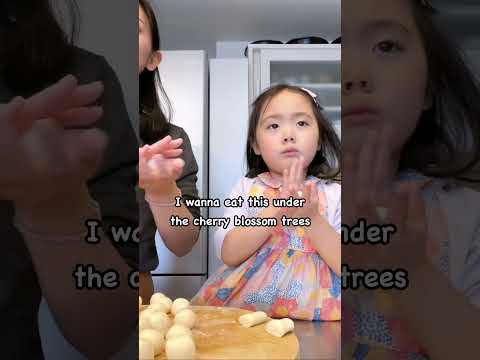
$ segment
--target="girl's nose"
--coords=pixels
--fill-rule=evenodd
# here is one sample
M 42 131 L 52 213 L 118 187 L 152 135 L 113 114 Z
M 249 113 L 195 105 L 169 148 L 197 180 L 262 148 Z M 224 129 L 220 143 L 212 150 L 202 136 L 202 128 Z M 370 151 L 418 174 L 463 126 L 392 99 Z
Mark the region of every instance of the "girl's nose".
M 346 95 L 356 91 L 371 93 L 373 90 L 372 82 L 368 80 L 345 80 L 347 81 L 342 81 L 342 93 Z
M 285 136 L 283 140 L 284 143 L 286 143 L 290 142 L 295 143 L 295 137 L 291 135 L 292 136 Z

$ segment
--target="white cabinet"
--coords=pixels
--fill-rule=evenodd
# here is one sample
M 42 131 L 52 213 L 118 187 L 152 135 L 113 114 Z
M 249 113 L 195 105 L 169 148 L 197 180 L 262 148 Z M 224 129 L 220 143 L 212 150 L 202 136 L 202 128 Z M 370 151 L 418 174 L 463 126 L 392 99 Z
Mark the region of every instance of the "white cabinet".
M 304 87 L 318 94 L 321 105 L 324 109 L 325 116 L 330 119 L 340 135 L 341 121 L 341 45 L 332 44 L 306 45 L 285 45 L 255 44 L 249 46 L 248 52 L 249 64 L 249 102 L 252 103 L 258 95 L 270 86 L 282 83 Z

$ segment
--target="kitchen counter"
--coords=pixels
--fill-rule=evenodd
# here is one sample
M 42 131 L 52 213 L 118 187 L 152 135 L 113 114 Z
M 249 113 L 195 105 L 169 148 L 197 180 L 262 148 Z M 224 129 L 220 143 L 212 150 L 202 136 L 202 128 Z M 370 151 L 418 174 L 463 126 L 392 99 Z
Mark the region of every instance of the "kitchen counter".
M 334 360 L 341 359 L 341 321 L 329 322 L 319 322 L 295 321 L 295 332 L 299 340 L 300 346 L 299 360 Z

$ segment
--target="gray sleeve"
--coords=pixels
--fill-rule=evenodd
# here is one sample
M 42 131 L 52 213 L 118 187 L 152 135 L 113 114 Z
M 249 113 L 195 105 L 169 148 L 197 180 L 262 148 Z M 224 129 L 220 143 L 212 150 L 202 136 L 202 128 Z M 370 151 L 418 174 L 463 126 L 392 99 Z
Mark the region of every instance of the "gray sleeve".
M 171 135 L 173 139 L 182 137 L 183 141 L 182 147 L 183 151 L 182 158 L 185 162 L 183 173 L 177 181 L 177 186 L 181 190 L 183 199 L 198 199 L 199 197 L 197 188 L 198 172 L 198 166 L 192 150 L 191 144 L 187 134 L 182 128 L 175 128 Z M 194 218 L 200 218 L 200 207 L 188 207 L 188 209 Z
M 469 250 L 467 254 L 466 262 L 464 270 L 464 285 L 465 293 L 471 303 L 479 307 L 480 307 L 480 224 L 478 224 L 475 232 L 474 239 Z

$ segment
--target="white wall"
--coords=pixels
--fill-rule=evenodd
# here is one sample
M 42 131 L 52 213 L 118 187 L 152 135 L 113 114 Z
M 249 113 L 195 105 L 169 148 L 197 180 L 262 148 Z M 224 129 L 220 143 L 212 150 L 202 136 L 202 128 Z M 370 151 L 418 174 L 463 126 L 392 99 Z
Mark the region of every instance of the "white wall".
M 221 41 L 233 42 L 242 41 L 250 41 L 264 39 L 275 39 L 286 41 L 296 37 L 315 35 L 331 40 L 337 38 L 340 33 L 341 0 L 153 0 L 157 8 L 159 26 L 164 50 L 193 50 L 202 49 L 207 51 L 210 58 L 216 57 L 216 42 Z

